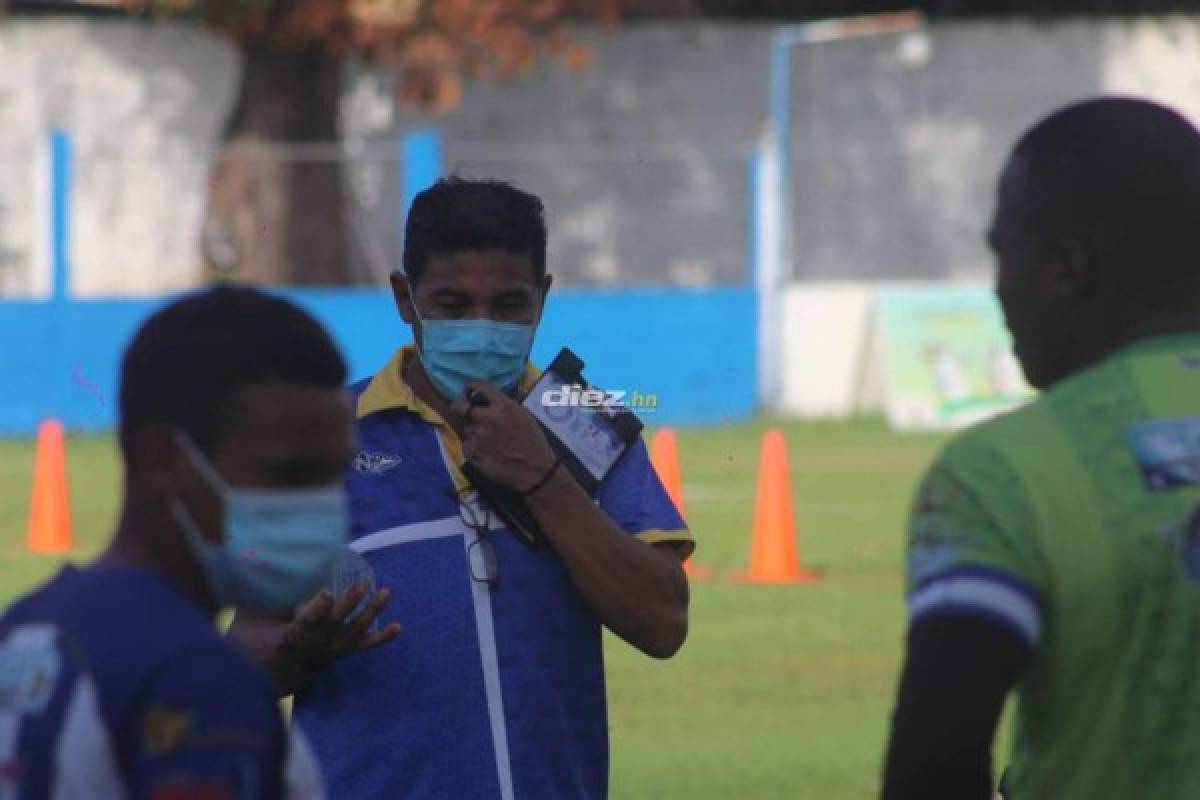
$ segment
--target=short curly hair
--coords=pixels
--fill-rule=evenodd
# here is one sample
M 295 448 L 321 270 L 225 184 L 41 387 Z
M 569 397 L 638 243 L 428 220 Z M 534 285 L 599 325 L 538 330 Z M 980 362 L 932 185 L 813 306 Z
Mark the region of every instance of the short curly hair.
M 327 332 L 312 316 L 287 300 L 250 287 L 224 286 L 188 293 L 154 313 L 142 324 L 123 356 L 119 395 L 119 437 L 126 464 L 131 466 L 134 437 L 142 426 L 151 421 L 164 422 L 184 430 L 202 450 L 210 453 L 236 410 L 236 392 L 242 386 L 275 381 L 332 389 L 345 385 L 347 365 Z
M 416 196 L 406 222 L 403 261 L 404 273 L 414 286 L 419 281 L 431 256 L 452 255 L 461 251 L 499 250 L 530 257 L 538 282 L 545 276 L 547 237 L 543 203 L 539 198 L 502 181 L 468 179 L 452 175 L 441 180 Z

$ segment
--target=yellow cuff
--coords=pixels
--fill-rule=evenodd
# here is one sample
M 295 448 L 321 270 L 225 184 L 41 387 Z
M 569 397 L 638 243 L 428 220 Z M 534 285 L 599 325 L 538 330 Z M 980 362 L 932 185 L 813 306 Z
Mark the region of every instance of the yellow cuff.
M 695 549 L 695 541 L 690 529 L 681 529 L 669 531 L 650 529 L 634 534 L 636 538 L 648 544 L 671 543 L 676 543 L 682 546 L 684 559 L 691 556 Z

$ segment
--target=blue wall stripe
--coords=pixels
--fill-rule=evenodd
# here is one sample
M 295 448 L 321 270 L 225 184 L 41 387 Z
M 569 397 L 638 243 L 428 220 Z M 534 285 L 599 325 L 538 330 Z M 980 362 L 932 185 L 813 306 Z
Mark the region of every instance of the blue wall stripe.
M 671 289 L 557 290 L 551 293 L 533 353 L 534 361 L 544 365 L 566 344 L 585 361 L 585 375 L 598 386 L 656 395 L 659 410 L 642 415 L 648 424 L 712 424 L 750 417 L 757 408 L 755 323 L 756 305 L 752 287 L 733 287 L 691 291 Z M 56 415 L 70 430 L 110 430 L 116 422 L 117 381 L 121 354 L 140 323 L 164 302 L 163 298 L 0 302 L 0 337 L 6 344 L 0 363 L 0 435 L 32 435 L 39 420 Z M 311 289 L 281 291 L 325 323 L 347 357 L 352 379 L 372 375 L 399 345 L 411 340 L 389 292 L 373 289 Z

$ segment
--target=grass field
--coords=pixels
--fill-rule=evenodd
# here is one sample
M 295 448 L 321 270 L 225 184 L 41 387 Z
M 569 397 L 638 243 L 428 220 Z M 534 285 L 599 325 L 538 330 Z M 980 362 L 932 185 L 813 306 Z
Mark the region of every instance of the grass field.
M 904 515 L 913 486 L 943 440 L 935 436 L 895 436 L 876 418 L 841 424 L 782 424 L 788 441 L 797 518 L 805 562 L 824 568 L 827 580 L 816 586 L 746 586 L 727 583 L 722 576 L 747 560 L 759 442 L 765 422 L 678 431 L 687 513 L 700 545 L 696 560 L 715 568 L 717 578 L 693 584 L 690 637 L 683 651 L 672 661 L 655 663 L 612 638 L 608 643 L 613 798 L 771 798 L 845 800 L 875 797 L 902 640 L 902 552 Z M 33 451 L 30 441 L 0 441 L 0 603 L 4 604 L 54 571 L 58 561 L 22 551 Z M 110 533 L 117 508 L 120 478 L 113 439 L 77 437 L 69 440 L 68 453 L 78 560 L 88 560 Z

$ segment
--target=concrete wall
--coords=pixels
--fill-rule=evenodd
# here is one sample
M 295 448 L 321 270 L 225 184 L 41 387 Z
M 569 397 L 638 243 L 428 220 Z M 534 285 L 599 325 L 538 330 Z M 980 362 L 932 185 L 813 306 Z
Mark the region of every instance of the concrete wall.
M 1105 90 L 1152 94 L 1200 117 L 1200 28 L 1195 19 L 937 24 L 924 36 L 823 44 L 793 54 L 794 277 L 814 281 L 980 278 L 989 266 L 979 239 L 990 209 L 993 177 L 1014 135 L 1057 103 Z M 630 285 L 695 287 L 746 284 L 751 267 L 747 158 L 765 119 L 770 25 L 632 24 L 611 35 L 583 31 L 595 50 L 592 69 L 578 75 L 552 64 L 508 85 L 471 85 L 460 109 L 435 123 L 445 136 L 448 167 L 472 174 L 508 177 L 546 197 L 551 225 L 551 265 L 562 286 Z M 198 231 L 208 170 L 239 74 L 238 55 L 225 41 L 188 27 L 63 20 L 15 20 L 0 31 L 0 295 L 36 295 L 47 288 L 41 144 L 56 125 L 74 134 L 78 155 L 71 235 L 75 291 L 84 294 L 145 294 L 187 285 L 199 275 Z M 352 250 L 380 275 L 396 259 L 400 211 L 395 195 L 397 138 L 425 121 L 393 109 L 393 75 L 350 65 L 342 121 L 349 151 L 362 156 L 348 173 L 347 194 L 353 205 Z
M 1035 120 L 1063 102 L 1104 92 L 1130 92 L 1158 97 L 1200 119 L 1200 25 L 1194 17 L 1162 19 L 936 23 L 923 34 L 827 43 L 793 50 L 791 74 L 794 278 L 807 281 L 980 279 L 990 267 L 980 239 L 990 210 L 995 174 L 1014 139 Z M 554 271 L 572 285 L 607 283 L 699 285 L 741 282 L 748 274 L 746 155 L 753 149 L 765 118 L 770 25 L 722 26 L 695 22 L 631 26 L 613 35 L 588 37 L 596 55 L 592 70 L 576 77 L 555 66 L 507 86 L 474 85 L 460 109 L 439 122 L 451 168 L 514 179 L 550 199 Z M 415 120 L 396 115 L 357 127 L 356 136 L 386 138 Z M 389 91 L 387 75 L 358 69 L 350 74 L 349 85 L 367 93 Z
M 785 288 L 781 304 L 781 364 L 776 367 L 780 373 L 780 412 L 803 417 L 845 417 L 858 410 L 882 410 L 881 396 L 864 396 L 864 384 L 868 377 L 877 378 L 877 371 L 867 372 L 876 287 L 867 282 L 793 284 Z
M 793 57 L 792 185 L 795 196 L 793 224 L 795 276 L 802 280 L 968 279 L 985 277 L 991 265 L 980 241 L 990 213 L 996 173 L 1017 136 L 1051 109 L 1080 98 L 1106 92 L 1145 94 L 1174 104 L 1200 120 L 1200 25 L 1195 18 L 1125 21 L 1079 20 L 1044 25 L 1017 21 L 935 25 L 924 35 L 825 44 L 798 50 Z
M 765 112 L 769 27 L 679 23 L 633 25 L 608 36 L 581 30 L 579 34 L 593 49 L 592 67 L 576 74 L 555 63 L 546 63 L 537 73 L 501 86 L 480 83 L 469 86 L 460 108 L 436 123 L 446 139 L 446 168 L 466 175 L 503 177 L 544 197 L 551 225 L 551 257 L 556 278 L 568 285 L 610 284 L 699 286 L 745 283 L 749 278 L 749 205 L 748 160 Z M 348 116 L 346 134 L 370 147 L 385 148 L 402 130 L 424 122 L 412 114 L 371 114 L 394 90 L 393 74 L 359 67 L 348 72 L 349 91 L 365 111 Z
M 198 239 L 210 165 L 239 75 L 238 55 L 225 41 L 188 26 L 72 20 L 15 20 L 0 26 L 0 229 L 0 296 L 40 296 L 49 290 L 45 143 L 52 128 L 68 130 L 75 147 L 71 220 L 72 289 L 81 295 L 146 294 L 195 284 L 199 276 Z
M 860 413 L 880 413 L 888 408 L 888 365 L 878 309 L 880 293 L 902 289 L 923 289 L 942 290 L 951 285 L 944 282 L 847 281 L 835 283 L 817 282 L 794 283 L 784 288 L 780 313 L 782 347 L 776 367 L 781 376 L 778 404 L 773 410 L 781 415 L 808 418 L 843 418 Z M 991 290 L 989 284 L 969 281 L 952 284 L 959 288 L 987 293 Z

